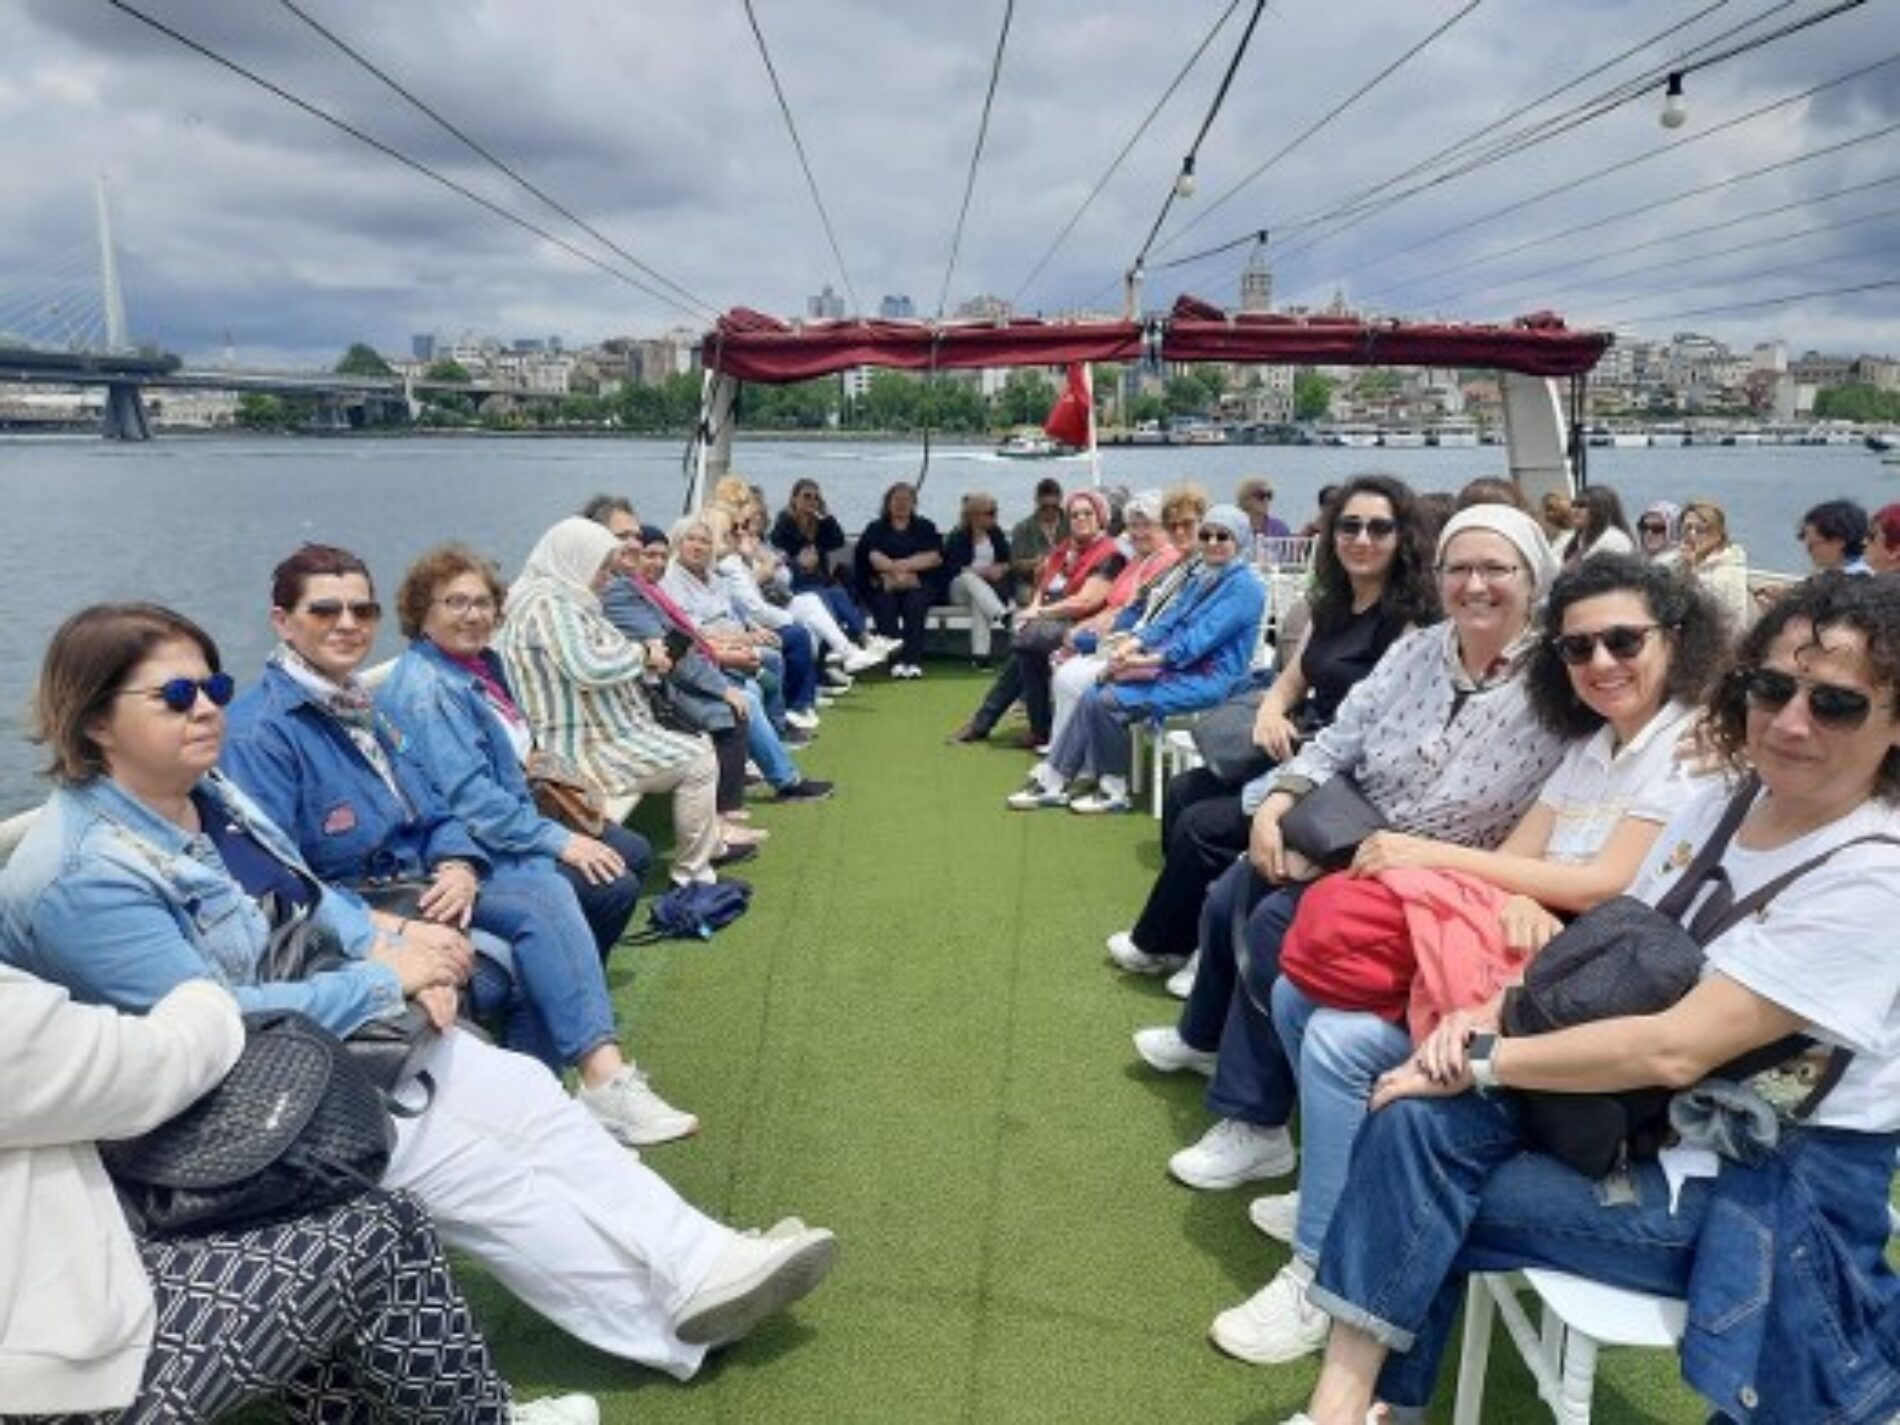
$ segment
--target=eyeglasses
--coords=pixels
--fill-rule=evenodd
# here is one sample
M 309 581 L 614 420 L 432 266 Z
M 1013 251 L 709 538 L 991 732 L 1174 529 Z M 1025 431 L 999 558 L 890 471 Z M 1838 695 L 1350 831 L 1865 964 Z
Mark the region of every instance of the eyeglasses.
M 1084 515 L 1092 519 L 1097 519 L 1097 515 L 1093 506 L 1085 504 L 1077 504 L 1067 511 L 1069 518 L 1072 522 Z
M 1356 516 L 1341 516 L 1334 524 L 1334 538 L 1343 541 L 1354 541 L 1363 537 L 1375 541 L 1381 541 L 1393 537 L 1398 529 L 1398 522 L 1392 518 L 1380 517 L 1363 518 Z
M 1639 531 L 1646 534 L 1667 534 L 1667 528 L 1666 523 L 1655 521 L 1640 521 L 1638 527 Z
M 1439 567 L 1438 573 L 1444 581 L 1455 586 L 1465 585 L 1474 577 L 1487 586 L 1499 585 L 1507 582 L 1521 570 L 1521 566 L 1492 563 L 1458 563 Z
M 382 605 L 377 600 L 363 600 L 347 601 L 336 599 L 324 599 L 308 602 L 301 610 L 305 615 L 320 621 L 333 623 L 339 620 L 346 610 L 357 623 L 368 623 L 378 621 L 382 615 Z
M 1743 689 L 1750 704 L 1767 712 L 1778 713 L 1790 703 L 1798 692 L 1805 690 L 1810 715 L 1818 726 L 1834 731 L 1852 732 L 1864 724 L 1872 708 L 1872 698 L 1862 691 L 1809 680 L 1771 668 L 1758 667 L 1743 674 Z
M 231 702 L 235 694 L 236 684 L 232 674 L 217 672 L 198 680 L 179 677 L 151 687 L 121 689 L 118 696 L 139 695 L 155 696 L 171 711 L 178 714 L 188 714 L 194 707 L 201 693 L 216 707 L 223 708 Z
M 1201 544 L 1216 544 L 1233 543 L 1234 537 L 1231 532 L 1225 529 L 1217 527 L 1208 527 L 1200 530 L 1198 537 Z
M 1616 625 L 1594 632 L 1581 632 L 1554 636 L 1548 641 L 1562 663 L 1572 666 L 1584 665 L 1592 660 L 1599 644 L 1618 662 L 1631 661 L 1641 653 L 1650 635 L 1660 629 L 1660 625 Z
M 474 612 L 485 615 L 495 613 L 497 606 L 496 600 L 490 596 L 474 596 L 458 593 L 436 599 L 432 602 L 458 617 Z

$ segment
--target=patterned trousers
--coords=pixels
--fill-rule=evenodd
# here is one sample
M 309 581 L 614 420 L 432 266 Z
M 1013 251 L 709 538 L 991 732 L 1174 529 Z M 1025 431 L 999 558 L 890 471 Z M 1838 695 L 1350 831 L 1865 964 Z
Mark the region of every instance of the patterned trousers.
M 261 1396 L 281 1395 L 287 1419 L 297 1425 L 410 1425 L 505 1425 L 510 1397 L 450 1273 L 429 1218 L 413 1200 L 400 1194 L 372 1194 L 327 1212 L 247 1232 L 141 1244 L 157 1305 L 156 1332 L 139 1395 L 124 1412 L 58 1418 L 71 1421 L 109 1420 L 121 1425 L 197 1425 Z

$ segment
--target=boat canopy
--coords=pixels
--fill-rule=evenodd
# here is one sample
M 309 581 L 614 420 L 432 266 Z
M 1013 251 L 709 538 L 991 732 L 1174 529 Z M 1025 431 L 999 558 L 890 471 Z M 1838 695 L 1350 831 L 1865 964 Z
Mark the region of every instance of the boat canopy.
M 1166 316 L 1143 320 L 1049 321 L 1032 318 L 944 322 L 858 320 L 792 323 L 742 307 L 724 314 L 701 345 L 706 370 L 742 381 L 775 384 L 802 381 L 863 365 L 916 371 L 1012 366 L 1058 366 L 1076 362 L 1129 361 L 1152 355 L 1162 361 L 1287 365 L 1401 365 L 1491 369 L 1541 377 L 1577 376 L 1591 371 L 1613 340 L 1608 332 L 1570 331 L 1554 313 L 1538 312 L 1506 325 L 1420 323 L 1341 316 L 1295 316 L 1227 311 L 1184 294 Z

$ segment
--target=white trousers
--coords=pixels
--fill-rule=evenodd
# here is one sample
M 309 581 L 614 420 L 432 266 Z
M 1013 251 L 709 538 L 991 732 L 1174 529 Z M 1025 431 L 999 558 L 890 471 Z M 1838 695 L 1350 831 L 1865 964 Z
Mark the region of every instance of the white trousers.
M 990 656 L 993 635 L 992 622 L 1006 612 L 1007 607 L 995 588 L 972 569 L 963 569 L 952 582 L 949 591 L 951 603 L 971 609 L 970 650 L 973 659 L 983 659 Z
M 478 1260 L 519 1299 L 577 1338 L 603 1351 L 688 1379 L 698 1370 L 707 1348 L 679 1341 L 671 1321 L 736 1235 L 691 1206 L 633 1153 L 615 1143 L 540 1063 L 458 1030 L 444 1035 L 422 1066 L 435 1082 L 434 1099 L 418 1117 L 397 1119 L 397 1145 L 382 1184 L 412 1191 L 430 1211 L 447 1242 Z M 413 1083 L 398 1095 L 406 1103 L 420 1095 Z
M 710 859 L 721 850 L 716 802 L 718 763 L 710 743 L 703 740 L 694 758 L 645 774 L 632 784 L 641 794 L 670 793 L 675 843 L 672 879 L 675 884 L 697 881 L 711 883 L 716 877 Z
M 1100 673 L 1107 665 L 1107 659 L 1096 655 L 1077 655 L 1067 659 L 1055 667 L 1052 679 L 1053 710 L 1050 743 L 1053 747 L 1070 718 L 1083 692 L 1098 681 Z
M 804 626 L 830 650 L 842 657 L 856 649 L 822 597 L 809 591 L 793 595 L 788 606 L 789 612 L 797 622 Z

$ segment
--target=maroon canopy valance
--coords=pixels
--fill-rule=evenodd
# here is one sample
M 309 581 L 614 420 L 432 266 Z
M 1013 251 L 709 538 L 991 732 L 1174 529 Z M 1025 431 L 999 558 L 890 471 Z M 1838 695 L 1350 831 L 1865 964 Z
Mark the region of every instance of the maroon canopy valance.
M 1551 313 L 1538 313 L 1506 326 L 1363 321 L 1354 317 L 1298 317 L 1253 313 L 1232 314 L 1184 295 L 1166 318 L 1149 321 L 959 321 L 935 326 L 921 322 L 855 320 L 793 324 L 742 307 L 725 314 L 701 345 L 705 367 L 748 382 L 789 383 L 863 366 L 911 370 L 1063 365 L 1073 362 L 1134 361 L 1156 346 L 1162 361 L 1316 365 L 1412 365 L 1500 369 L 1541 376 L 1573 375 L 1591 370 L 1612 341 L 1608 332 L 1571 332 Z

